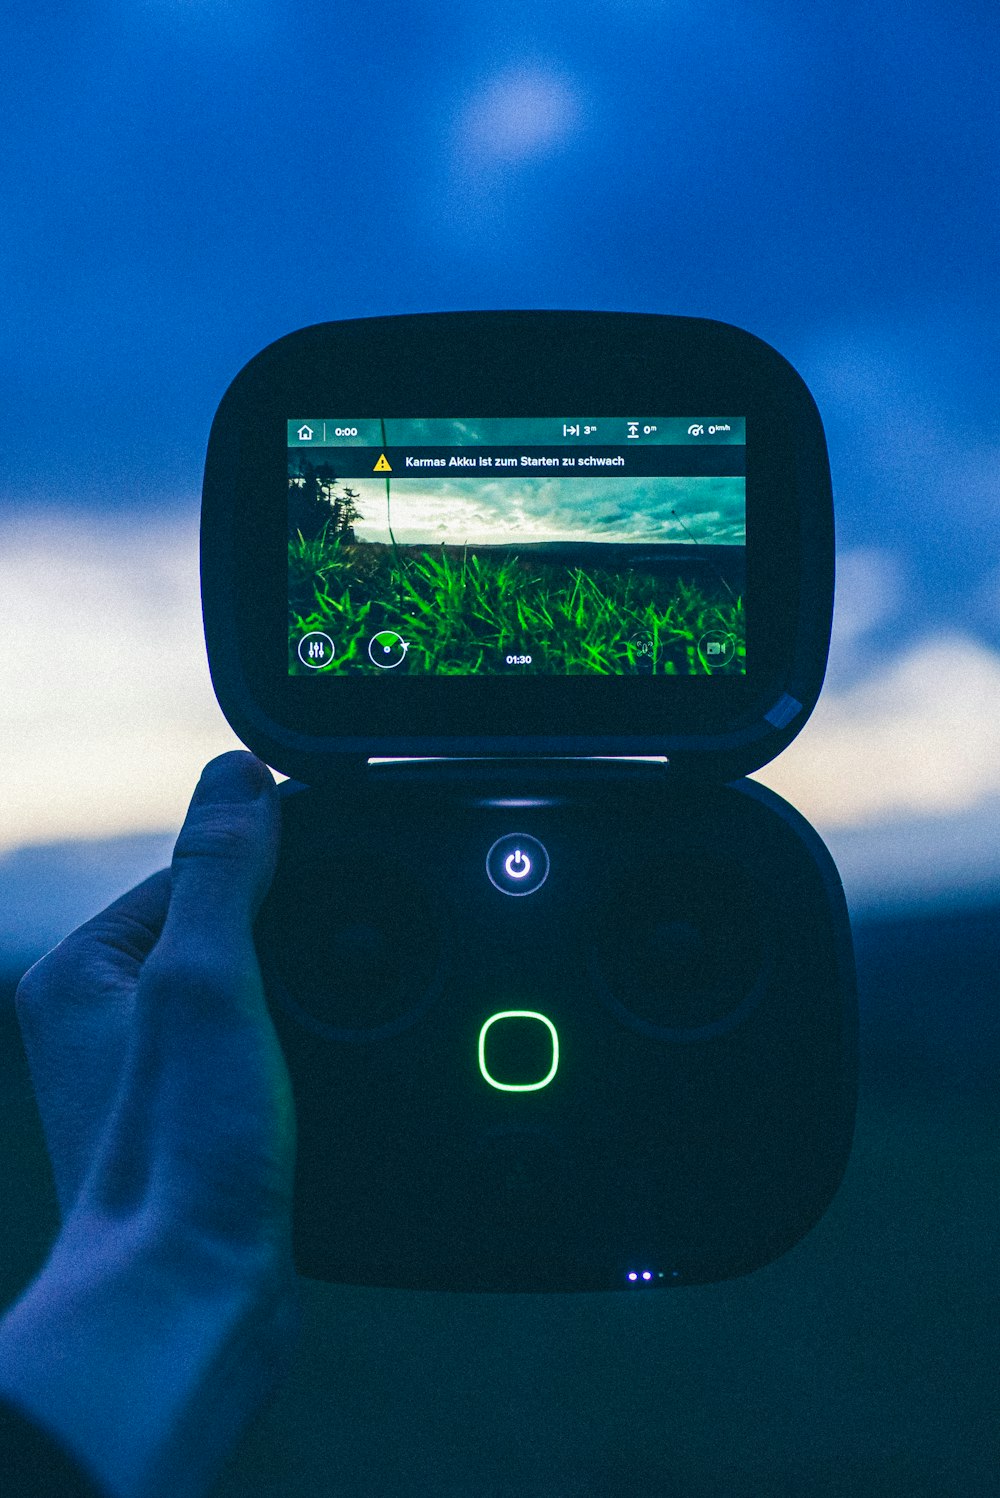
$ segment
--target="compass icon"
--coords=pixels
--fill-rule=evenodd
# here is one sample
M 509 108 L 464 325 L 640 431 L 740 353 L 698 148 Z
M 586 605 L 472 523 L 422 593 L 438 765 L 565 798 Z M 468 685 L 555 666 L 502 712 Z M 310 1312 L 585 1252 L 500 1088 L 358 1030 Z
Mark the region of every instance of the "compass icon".
M 383 630 L 372 636 L 368 645 L 368 654 L 373 663 L 381 669 L 391 669 L 402 663 L 409 645 L 396 631 Z

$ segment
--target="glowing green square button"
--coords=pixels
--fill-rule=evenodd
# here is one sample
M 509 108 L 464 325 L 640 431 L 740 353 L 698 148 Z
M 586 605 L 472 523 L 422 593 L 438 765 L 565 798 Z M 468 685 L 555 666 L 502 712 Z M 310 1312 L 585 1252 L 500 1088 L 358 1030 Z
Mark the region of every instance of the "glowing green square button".
M 554 1078 L 558 1066 L 559 1048 L 557 1032 L 551 1021 L 539 1012 L 522 1010 L 500 1011 L 487 1019 L 480 1031 L 478 1043 L 478 1057 L 480 1070 L 485 1081 L 496 1089 L 506 1091 L 529 1091 L 542 1089 Z M 500 1082 L 491 1075 L 487 1067 L 485 1052 L 487 1031 L 498 1021 L 510 1019 L 532 1019 L 540 1022 L 548 1028 L 552 1043 L 552 1055 L 550 1069 L 544 1078 L 536 1082 L 515 1084 Z

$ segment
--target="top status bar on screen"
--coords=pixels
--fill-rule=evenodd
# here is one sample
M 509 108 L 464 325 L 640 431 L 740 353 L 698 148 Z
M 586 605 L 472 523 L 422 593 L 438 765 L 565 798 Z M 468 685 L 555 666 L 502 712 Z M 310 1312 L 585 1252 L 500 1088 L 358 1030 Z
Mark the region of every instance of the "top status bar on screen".
M 698 417 L 609 418 L 553 417 L 508 418 L 357 418 L 353 419 L 305 418 L 288 420 L 288 447 L 426 447 L 535 446 L 604 446 L 626 443 L 640 445 L 745 445 L 745 417 Z

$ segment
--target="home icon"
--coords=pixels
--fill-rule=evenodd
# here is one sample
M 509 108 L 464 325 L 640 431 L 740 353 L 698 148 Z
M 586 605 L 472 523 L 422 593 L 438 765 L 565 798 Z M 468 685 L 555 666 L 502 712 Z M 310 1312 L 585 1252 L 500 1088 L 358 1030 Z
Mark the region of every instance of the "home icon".
M 300 441 L 311 441 L 313 437 L 313 429 L 307 425 L 302 425 L 298 430 L 297 436 Z

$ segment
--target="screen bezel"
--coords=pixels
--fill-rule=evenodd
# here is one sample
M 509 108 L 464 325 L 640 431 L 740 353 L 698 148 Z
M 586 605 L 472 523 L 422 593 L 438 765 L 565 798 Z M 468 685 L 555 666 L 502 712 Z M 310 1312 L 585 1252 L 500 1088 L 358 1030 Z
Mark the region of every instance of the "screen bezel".
M 277 341 L 241 370 L 221 403 L 210 437 L 203 503 L 203 597 L 210 665 L 222 709 L 246 743 L 246 728 L 299 763 L 330 755 L 656 753 L 697 756 L 706 767 L 719 755 L 767 762 L 786 726 L 767 721 L 767 713 L 790 697 L 797 705 L 790 737 L 802 726 L 819 692 L 826 660 L 833 595 L 832 501 L 822 424 L 807 388 L 789 364 L 760 339 L 724 324 L 649 314 L 549 312 L 421 314 L 316 325 Z M 287 672 L 287 420 L 305 409 L 396 417 L 525 417 L 585 410 L 616 414 L 741 415 L 747 420 L 747 674 L 691 677 L 498 675 L 441 678 L 390 673 L 302 677 Z

